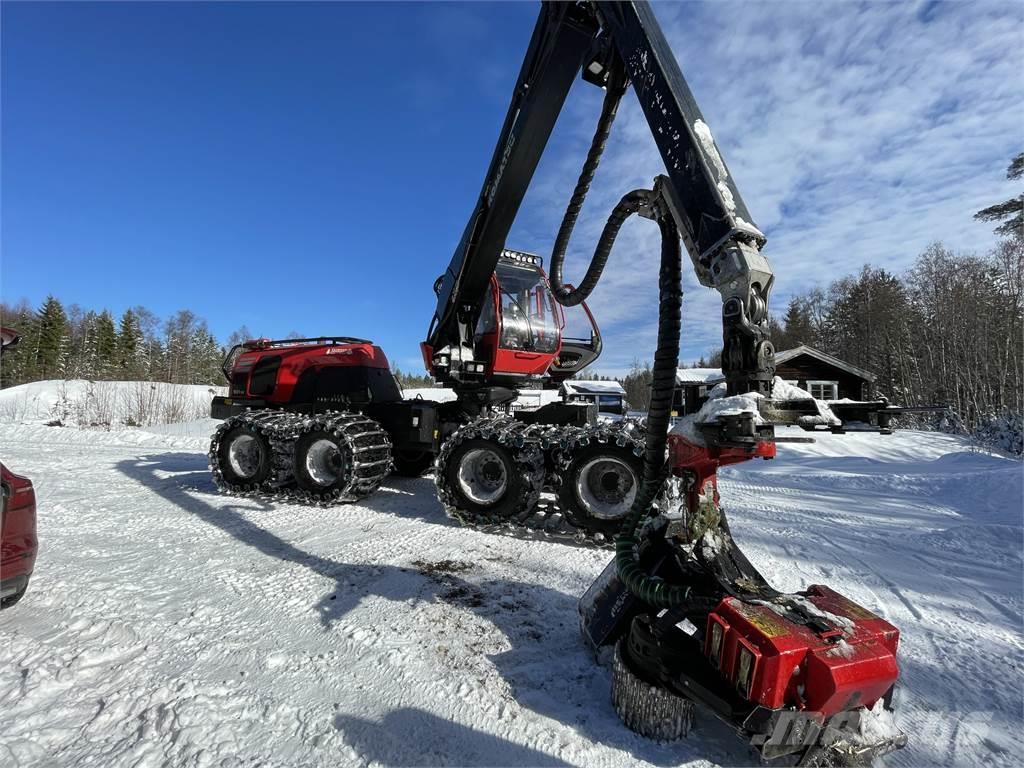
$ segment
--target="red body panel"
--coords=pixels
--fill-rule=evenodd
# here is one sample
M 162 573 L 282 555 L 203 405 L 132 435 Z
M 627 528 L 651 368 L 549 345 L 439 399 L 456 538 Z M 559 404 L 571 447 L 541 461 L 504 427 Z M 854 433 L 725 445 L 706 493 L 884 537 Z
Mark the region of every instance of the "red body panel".
M 10 488 L 10 494 L 4 503 L 2 517 L 0 524 L 0 582 L 31 573 L 34 567 L 38 546 L 36 526 L 36 501 L 32 483 L 28 479 L 11 472 L 0 463 L 3 484 Z
M 432 346 L 426 342 L 421 342 L 420 347 L 421 353 L 426 371 L 433 375 L 433 366 L 432 361 L 434 350 Z
M 687 503 L 689 508 L 696 510 L 700 496 L 704 494 L 706 487 L 710 486 L 716 506 L 719 502 L 716 471 L 719 467 L 750 460 L 755 458 L 774 459 L 776 455 L 776 444 L 771 442 L 760 442 L 750 448 L 710 447 L 695 444 L 680 435 L 670 434 L 668 438 L 669 464 L 674 474 L 679 475 L 684 471 L 693 472 L 697 481 L 687 490 Z
M 799 595 L 840 629 L 818 633 L 804 625 L 793 623 L 767 605 L 747 603 L 733 597 L 726 597 L 709 617 L 706 652 L 710 654 L 711 625 L 717 622 L 724 630 L 720 670 L 729 679 L 735 681 L 741 644 L 754 651 L 755 662 L 748 700 L 772 709 L 791 706 L 827 717 L 860 706 L 871 707 L 896 682 L 898 671 L 895 657 L 899 634 L 895 627 L 827 587 L 813 586 Z
M 498 348 L 488 371 L 489 375 L 506 373 L 510 374 L 530 376 L 540 376 L 546 373 L 558 353 L 542 353 Z
M 286 404 L 290 402 L 295 388 L 302 373 L 311 368 L 324 368 L 334 366 L 363 367 L 388 369 L 390 365 L 382 348 L 372 344 L 300 344 L 293 346 L 260 347 L 258 342 L 251 342 L 254 346 L 243 351 L 235 362 L 231 372 L 248 375 L 261 359 L 272 356 L 281 356 L 281 363 L 277 373 L 277 382 L 272 394 L 266 398 L 269 403 Z M 240 391 L 232 384 L 229 396 L 236 397 L 256 396 L 248 390 Z

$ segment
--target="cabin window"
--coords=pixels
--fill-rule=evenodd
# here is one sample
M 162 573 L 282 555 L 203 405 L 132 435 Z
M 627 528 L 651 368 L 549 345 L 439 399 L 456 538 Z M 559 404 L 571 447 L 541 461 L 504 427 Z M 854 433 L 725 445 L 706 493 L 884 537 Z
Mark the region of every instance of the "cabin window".
M 809 393 L 815 398 L 821 400 L 838 400 L 838 381 L 817 381 L 809 380 L 807 383 Z

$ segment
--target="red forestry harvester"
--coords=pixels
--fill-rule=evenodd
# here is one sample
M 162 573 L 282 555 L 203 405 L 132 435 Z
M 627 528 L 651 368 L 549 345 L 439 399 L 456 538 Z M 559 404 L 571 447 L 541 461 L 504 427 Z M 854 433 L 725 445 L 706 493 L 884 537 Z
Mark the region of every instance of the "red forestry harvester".
M 579 604 L 584 635 L 595 648 L 615 645 L 614 701 L 627 725 L 652 737 L 683 736 L 696 701 L 746 735 L 768 758 L 798 752 L 803 760 L 859 761 L 903 745 L 901 734 L 865 739 L 857 718 L 885 714 L 897 675 L 897 629 L 824 586 L 786 595 L 772 588 L 735 545 L 718 499 L 714 474 L 720 465 L 775 455 L 774 425 L 794 414 L 791 405 L 771 401 L 775 354 L 768 336 L 768 299 L 774 277 L 761 250 L 766 240 L 754 224 L 649 5 L 642 2 L 543 3 L 479 199 L 446 271 L 434 284 L 438 305 L 421 350 L 429 373 L 457 393 L 455 401 L 403 400 L 382 350 L 366 340 L 343 337 L 248 342 L 233 349 L 224 365 L 231 393 L 214 401 L 213 416 L 225 419 L 213 438 L 210 457 L 217 484 L 231 493 L 280 496 L 319 503 L 356 500 L 373 492 L 391 471 L 417 476 L 433 464 L 438 496 L 448 512 L 467 525 L 528 527 L 603 543 L 614 539 L 617 556 Z M 602 337 L 584 301 L 597 284 L 622 224 L 634 213 L 656 223 L 661 233 L 659 325 L 650 410 L 645 425 L 597 425 L 593 405 L 557 402 L 532 410 L 511 410 L 518 389 L 559 383 L 596 360 Z M 507 235 L 572 84 L 578 75 L 606 92 L 593 141 L 555 242 L 547 275 L 538 256 L 506 248 Z M 606 143 L 621 98 L 632 85 L 666 167 L 651 188 L 627 192 L 607 219 L 586 275 L 577 289 L 561 278 L 566 248 Z M 684 246 L 700 282 L 722 294 L 723 368 L 729 394 L 747 406 L 693 425 L 686 434 L 668 433 L 678 357 Z M 592 326 L 589 339 L 565 339 L 563 307 L 582 305 Z

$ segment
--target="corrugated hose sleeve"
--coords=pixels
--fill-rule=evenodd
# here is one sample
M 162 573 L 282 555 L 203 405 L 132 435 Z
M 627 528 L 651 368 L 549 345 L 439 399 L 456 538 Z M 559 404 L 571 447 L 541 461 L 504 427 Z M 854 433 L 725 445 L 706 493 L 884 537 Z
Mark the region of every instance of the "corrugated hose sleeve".
M 563 281 L 563 272 L 564 261 L 570 238 L 588 193 L 609 136 L 621 98 L 627 88 L 627 82 L 623 76 L 615 76 L 608 84 L 599 119 L 589 151 L 557 234 L 550 262 L 549 277 L 556 299 L 565 306 L 574 306 L 583 302 L 594 288 L 600 277 L 609 254 L 611 243 L 602 251 L 600 242 L 581 285 L 575 289 L 568 287 Z M 622 223 L 634 210 L 627 213 L 618 213 L 621 217 L 610 236 L 612 242 Z M 604 228 L 607 233 L 619 209 L 618 205 Z
M 659 608 L 671 608 L 683 603 L 686 598 L 686 588 L 649 575 L 641 568 L 637 558 L 639 543 L 637 532 L 642 520 L 647 517 L 665 479 L 667 438 L 678 363 L 682 305 L 681 266 L 682 254 L 678 230 L 671 216 L 662 214 L 658 219 L 662 238 L 662 249 L 659 279 L 659 311 L 658 338 L 653 370 L 652 392 L 645 449 L 643 481 L 616 540 L 616 563 L 619 576 L 628 589 L 649 605 Z

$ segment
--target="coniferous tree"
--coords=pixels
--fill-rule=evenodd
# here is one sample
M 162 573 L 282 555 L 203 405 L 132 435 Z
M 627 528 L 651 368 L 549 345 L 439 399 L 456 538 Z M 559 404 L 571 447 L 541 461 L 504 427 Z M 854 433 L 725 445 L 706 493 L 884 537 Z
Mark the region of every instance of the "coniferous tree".
M 117 378 L 119 374 L 119 369 L 117 355 L 117 336 L 112 315 L 108 310 L 104 309 L 98 316 L 96 322 L 96 368 L 95 377 L 106 380 Z
M 214 338 L 207 329 L 205 322 L 200 322 L 193 333 L 190 345 L 190 384 L 223 384 L 223 375 L 221 368 L 224 353 Z
M 803 299 L 799 297 L 794 297 L 789 302 L 786 313 L 778 330 L 772 329 L 771 337 L 777 350 L 788 350 L 803 344 L 814 346 L 816 336 L 811 318 L 810 311 Z
M 983 221 L 998 221 L 1002 222 L 993 230 L 998 234 L 1009 237 L 1024 237 L 1024 193 L 1003 202 L 988 207 L 976 213 L 974 218 Z M 1006 178 L 1012 180 L 1021 178 L 1024 174 L 1024 153 L 1020 153 L 1012 159 L 1006 173 Z
M 122 315 L 120 319 L 116 343 L 117 365 L 121 372 L 120 376 L 127 380 L 138 380 L 146 374 L 143 358 L 145 341 L 141 327 L 136 313 L 130 307 Z
M 650 404 L 651 387 L 653 380 L 653 373 L 650 363 L 642 363 L 638 360 L 634 360 L 629 374 L 625 376 L 622 383 L 626 394 L 626 400 L 629 404 L 631 409 L 646 411 Z
M 197 326 L 197 318 L 191 311 L 182 309 L 175 313 L 165 324 L 164 351 L 165 372 L 166 380 L 171 383 L 190 383 L 191 373 L 189 362 L 192 338 Z
M 81 319 L 77 335 L 79 340 L 74 353 L 75 361 L 74 370 L 71 375 L 76 378 L 94 379 L 99 375 L 100 367 L 97 343 L 97 329 L 99 316 L 94 311 L 89 311 Z
M 0 386 L 6 387 L 37 380 L 35 363 L 39 328 L 38 317 L 28 302 L 23 299 L 18 305 L 11 307 L 5 304 L 0 304 L 0 324 L 16 331 L 20 337 L 18 345 L 4 354 L 0 367 Z
M 40 379 L 60 378 L 64 376 L 68 359 L 69 346 L 68 321 L 62 304 L 50 294 L 44 302 L 38 313 L 38 340 L 35 357 L 36 372 Z

